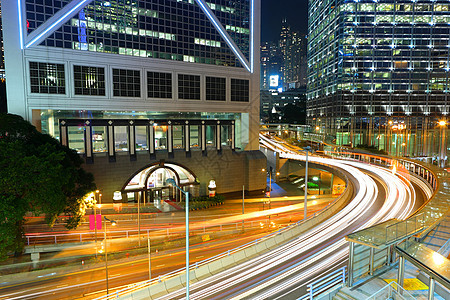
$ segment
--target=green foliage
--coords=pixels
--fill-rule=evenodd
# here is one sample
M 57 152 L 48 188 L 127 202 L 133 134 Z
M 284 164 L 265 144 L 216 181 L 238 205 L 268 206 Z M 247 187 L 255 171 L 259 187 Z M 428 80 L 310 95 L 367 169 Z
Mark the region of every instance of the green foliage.
M 315 183 L 311 182 L 308 182 L 308 189 L 318 189 L 319 187 L 319 185 Z
M 216 205 L 223 204 L 225 197 L 221 195 L 217 195 L 213 197 L 205 196 L 195 197 L 189 200 L 189 210 L 194 210 L 205 209 Z M 185 206 L 185 202 L 180 202 L 180 206 L 184 208 Z
M 81 167 L 83 161 L 76 152 L 62 145 L 52 137 L 38 132 L 36 128 L 19 116 L 8 114 L 0 114 L 0 234 L 4 242 L 0 244 L 0 259 L 5 257 L 9 252 L 21 253 L 24 244 L 23 237 L 23 226 L 25 221 L 24 217 L 27 212 L 31 212 L 36 215 L 45 214 L 47 225 L 52 226 L 59 215 L 63 213 L 69 216 L 66 227 L 70 229 L 75 228 L 80 224 L 87 204 L 83 202 L 86 194 L 96 189 L 92 174 L 85 172 Z

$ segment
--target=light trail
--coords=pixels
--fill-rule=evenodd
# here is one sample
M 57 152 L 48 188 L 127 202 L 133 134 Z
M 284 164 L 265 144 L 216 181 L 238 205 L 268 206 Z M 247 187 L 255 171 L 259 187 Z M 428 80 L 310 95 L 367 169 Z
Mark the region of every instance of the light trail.
M 336 263 L 345 261 L 348 255 L 347 243 L 343 237 L 348 233 L 368 227 L 392 218 L 404 219 L 410 215 L 415 204 L 416 196 L 411 184 L 405 177 L 395 175 L 389 170 L 375 166 L 354 161 L 334 160 L 309 155 L 309 161 L 317 163 L 323 163 L 342 169 L 351 174 L 359 187 L 356 196 L 348 205 L 327 220 L 285 244 L 269 252 L 200 281 L 191 284 L 190 299 L 242 299 L 247 298 L 268 299 L 293 288 L 319 274 L 331 269 Z M 261 144 L 280 152 L 280 157 L 301 161 L 305 161 L 305 155 L 300 155 L 276 142 L 265 138 L 261 138 Z M 365 173 L 369 173 L 381 181 L 386 191 L 386 198 L 379 209 L 374 212 L 379 191 L 376 182 Z M 184 289 L 167 294 L 157 299 L 184 299 Z

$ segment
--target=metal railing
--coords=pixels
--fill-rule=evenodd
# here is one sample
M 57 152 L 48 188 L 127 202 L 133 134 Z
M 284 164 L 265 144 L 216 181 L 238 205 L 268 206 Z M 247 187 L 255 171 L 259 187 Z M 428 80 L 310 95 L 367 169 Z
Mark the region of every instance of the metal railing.
M 382 300 L 389 299 L 410 300 L 415 300 L 416 298 L 412 296 L 412 295 L 394 281 L 392 281 L 384 287 L 374 294 L 365 300 Z
M 346 279 L 346 268 L 345 266 L 329 274 L 319 278 L 315 280 L 311 283 L 307 285 L 307 289 L 308 293 L 301 297 L 296 300 L 301 300 L 310 299 L 308 300 L 319 299 L 316 297 L 322 297 L 345 285 Z
M 388 226 L 386 228 L 386 244 L 388 244 L 398 240 L 403 239 L 420 231 L 425 228 L 425 221 L 424 214 L 420 213 L 411 217 L 407 219 Z
M 346 188 L 341 196 L 337 198 L 331 203 L 328 204 L 325 208 L 318 212 L 303 220 L 301 220 L 286 227 L 280 229 L 263 237 L 257 239 L 248 243 L 222 253 L 191 265 L 190 270 L 198 268 L 216 261 L 220 259 L 244 250 L 263 242 L 278 235 L 280 235 L 298 226 L 314 226 L 330 216 L 334 213 L 335 204 L 340 203 L 343 199 L 344 201 L 353 194 L 353 189 L 349 187 L 349 180 L 346 174 L 338 171 L 336 171 L 347 184 Z M 183 267 L 153 279 L 133 284 L 115 292 L 95 299 L 96 300 L 116 299 L 120 297 L 150 286 L 184 273 L 186 269 Z
M 55 244 L 91 242 L 95 240 L 95 232 L 81 232 L 79 233 L 44 234 L 26 234 L 27 246 L 34 245 L 42 245 Z M 190 232 L 200 234 L 220 231 L 242 229 L 242 222 L 237 222 L 235 223 L 227 223 L 207 226 L 203 226 L 203 228 L 190 230 Z M 159 232 L 161 236 L 169 237 L 171 236 L 175 236 L 184 232 L 183 228 L 174 230 L 173 228 L 153 228 L 151 229 L 141 229 L 141 236 L 150 234 L 152 236 L 154 232 Z M 108 238 L 129 238 L 138 236 L 138 229 L 131 229 L 127 230 L 108 231 Z M 264 223 L 264 226 L 268 226 L 268 220 L 262 220 L 260 221 L 247 221 L 244 223 L 244 227 L 257 228 L 261 227 L 261 223 Z M 98 237 L 102 238 L 104 234 L 98 233 Z

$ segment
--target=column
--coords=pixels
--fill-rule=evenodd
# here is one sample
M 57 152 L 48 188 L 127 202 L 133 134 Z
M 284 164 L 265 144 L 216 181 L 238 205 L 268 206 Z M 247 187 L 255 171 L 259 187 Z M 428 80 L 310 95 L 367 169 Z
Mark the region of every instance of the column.
M 134 121 L 130 120 L 129 122 L 128 131 L 128 140 L 129 146 L 128 144 L 129 150 L 130 160 L 133 161 L 137 160 L 136 159 L 136 141 Z
M 232 139 L 231 147 L 234 152 L 235 148 L 235 121 L 232 121 L 231 129 Z
M 187 125 L 184 126 L 185 130 L 185 145 L 186 157 L 190 157 L 190 130 L 189 121 L 185 121 L 185 124 Z
M 173 158 L 174 157 L 173 148 L 173 126 L 170 124 L 173 122 L 169 121 L 168 122 L 167 138 L 167 142 L 168 152 L 169 158 Z
M 150 121 L 150 125 L 148 125 L 148 131 L 147 129 L 148 135 L 148 141 L 149 149 L 150 159 L 154 159 L 156 158 L 155 151 L 155 134 L 153 125 L 153 121 Z
M 85 122 L 84 139 L 84 145 L 85 151 L 86 163 L 93 163 L 93 154 L 92 135 L 92 129 L 90 120 Z
M 369 275 L 373 276 L 374 266 L 374 255 L 375 249 L 371 247 L 370 246 L 369 252 L 370 250 L 369 266 Z
M 348 287 L 352 287 L 353 283 L 353 276 L 354 258 L 354 244 L 353 242 L 349 242 L 349 252 L 348 271 Z
M 404 276 L 405 260 L 403 256 L 400 256 L 399 258 L 398 275 L 398 285 L 397 292 L 401 294 L 403 294 L 403 288 L 402 290 L 404 283 Z
M 221 144 L 221 126 L 220 121 L 217 121 L 216 130 L 216 147 L 217 151 L 221 152 L 222 149 Z
M 60 135 L 60 143 L 64 146 L 69 146 L 68 143 L 68 130 L 66 124 L 67 123 L 63 120 L 62 120 L 59 125 Z
M 115 154 L 114 132 L 114 128 L 112 120 L 108 121 L 107 132 L 107 140 L 108 154 L 109 160 L 110 162 L 114 162 L 116 161 Z
M 206 156 L 207 151 L 206 150 L 206 127 L 204 123 L 206 122 L 202 121 L 201 130 L 201 149 L 204 157 L 205 156 Z
M 428 300 L 433 300 L 434 298 L 435 285 L 435 281 L 431 276 L 430 278 L 429 285 Z

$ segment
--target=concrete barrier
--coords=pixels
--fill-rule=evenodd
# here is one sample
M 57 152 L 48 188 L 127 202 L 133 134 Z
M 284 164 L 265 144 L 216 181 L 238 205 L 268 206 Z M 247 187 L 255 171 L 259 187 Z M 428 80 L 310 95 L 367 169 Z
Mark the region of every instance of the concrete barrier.
M 216 261 L 213 261 L 196 269 L 191 271 L 190 274 L 194 274 L 195 280 L 200 280 L 204 278 L 252 258 L 259 254 L 270 250 L 309 230 L 316 225 L 322 222 L 346 205 L 353 195 L 353 187 L 350 183 L 346 174 L 340 172 L 340 176 L 344 178 L 347 183 L 347 187 L 342 195 L 330 205 L 326 207 L 324 211 L 321 212 L 314 217 L 292 227 L 283 232 L 267 238 L 263 241 L 251 246 L 238 251 L 232 254 L 224 256 Z M 185 274 L 176 275 L 177 280 L 172 280 L 172 278 L 166 280 L 166 287 L 169 292 L 182 288 L 185 284 Z M 130 299 L 125 295 L 121 296 L 117 299 Z M 154 287 L 165 283 L 163 282 L 151 286 L 153 289 Z M 147 298 L 138 298 L 141 299 L 149 299 Z M 137 293 L 133 291 L 132 294 Z
M 147 287 L 148 291 L 149 289 L 150 298 L 153 299 L 157 298 L 164 295 L 168 293 L 168 292 L 164 284 L 157 284 Z M 137 298 L 133 297 L 133 300 L 138 299 L 146 299 L 144 298 Z
M 169 293 L 174 291 L 180 289 L 181 286 L 184 286 L 184 284 L 182 281 L 182 277 L 183 279 L 184 277 L 185 279 L 185 275 L 181 276 L 176 276 L 168 279 L 163 282 L 161 282 L 165 285 L 166 289 Z M 185 280 L 184 278 L 184 282 L 185 282 Z

